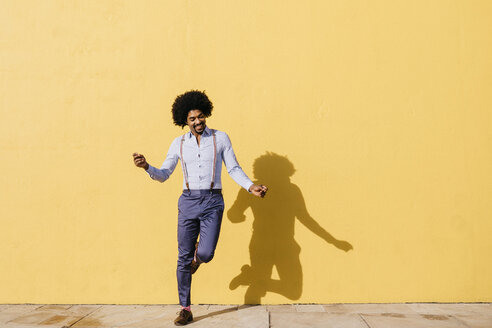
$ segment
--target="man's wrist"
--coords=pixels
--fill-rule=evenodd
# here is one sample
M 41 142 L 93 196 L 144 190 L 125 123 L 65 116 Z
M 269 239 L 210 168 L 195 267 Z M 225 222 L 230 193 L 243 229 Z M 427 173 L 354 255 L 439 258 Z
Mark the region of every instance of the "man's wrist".
M 148 170 L 150 166 L 148 165 L 150 164 L 146 163 L 146 167 L 142 167 L 145 169 L 146 172 Z

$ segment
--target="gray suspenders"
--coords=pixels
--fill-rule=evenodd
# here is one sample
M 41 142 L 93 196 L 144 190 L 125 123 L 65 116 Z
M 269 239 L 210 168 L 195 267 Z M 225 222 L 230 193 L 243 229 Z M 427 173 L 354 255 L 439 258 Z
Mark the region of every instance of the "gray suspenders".
M 183 145 L 185 138 L 186 134 L 181 137 L 180 154 L 183 172 L 187 189 L 190 190 L 189 186 L 187 168 L 186 170 L 186 165 L 184 161 L 183 154 Z M 217 152 L 216 139 L 215 130 L 212 129 L 213 143 L 214 149 L 214 153 L 212 178 L 211 182 L 210 189 L 213 189 L 215 177 L 216 160 L 217 156 Z

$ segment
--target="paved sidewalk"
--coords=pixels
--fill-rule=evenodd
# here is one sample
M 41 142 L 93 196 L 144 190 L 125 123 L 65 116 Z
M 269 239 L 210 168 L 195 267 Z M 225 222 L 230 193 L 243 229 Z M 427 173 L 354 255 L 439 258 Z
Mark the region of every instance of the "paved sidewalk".
M 374 328 L 492 328 L 492 303 L 392 303 L 390 304 L 337 304 L 315 305 L 260 305 L 256 306 L 246 305 L 191 305 L 195 321 L 187 327 L 206 327 L 221 328 L 242 327 L 246 328 L 291 327 Z M 31 304 L 15 305 L 0 305 L 0 328 L 31 328 L 35 327 L 52 328 L 72 327 L 77 328 L 113 327 L 122 328 L 150 328 L 175 327 L 173 321 L 180 307 L 176 305 L 35 305 Z

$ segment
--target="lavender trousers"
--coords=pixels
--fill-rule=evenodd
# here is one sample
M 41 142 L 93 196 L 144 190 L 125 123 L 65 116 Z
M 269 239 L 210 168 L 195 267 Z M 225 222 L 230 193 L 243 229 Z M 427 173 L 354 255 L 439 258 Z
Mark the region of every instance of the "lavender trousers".
M 177 276 L 179 300 L 181 306 L 188 307 L 191 303 L 191 296 L 190 298 L 192 276 L 191 271 L 191 263 L 194 257 L 195 246 L 198 236 L 200 236 L 197 252 L 197 260 L 200 262 L 209 262 L 213 258 L 220 231 L 224 208 L 224 200 L 220 189 L 214 189 L 212 190 L 184 190 L 178 201 L 178 247 Z

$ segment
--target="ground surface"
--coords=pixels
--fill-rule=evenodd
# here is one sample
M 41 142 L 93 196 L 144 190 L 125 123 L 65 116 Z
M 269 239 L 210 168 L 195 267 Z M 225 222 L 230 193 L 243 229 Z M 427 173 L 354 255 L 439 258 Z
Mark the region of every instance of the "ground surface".
M 391 304 L 337 304 L 315 305 L 260 305 L 256 306 L 240 305 L 192 305 L 194 320 L 188 327 L 242 327 L 246 328 L 291 327 L 376 328 L 468 328 L 492 328 L 492 303 L 393 303 Z M 35 327 L 52 328 L 72 327 L 77 328 L 112 327 L 123 328 L 150 328 L 175 327 L 173 321 L 180 308 L 176 305 L 36 305 L 31 304 L 17 305 L 0 304 L 0 328 L 31 328 Z

